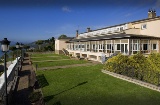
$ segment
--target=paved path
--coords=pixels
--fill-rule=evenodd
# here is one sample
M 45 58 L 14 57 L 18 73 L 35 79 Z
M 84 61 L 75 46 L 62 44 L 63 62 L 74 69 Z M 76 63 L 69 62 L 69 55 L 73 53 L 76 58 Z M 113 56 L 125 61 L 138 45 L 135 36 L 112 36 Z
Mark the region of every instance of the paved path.
M 54 58 L 57 57 L 62 58 L 59 56 L 47 56 L 45 57 L 50 57 Z M 41 57 L 32 57 L 31 55 L 31 58 L 43 58 L 43 56 Z
M 71 65 L 59 66 L 48 67 L 38 68 L 38 70 L 51 70 L 63 68 L 67 68 L 81 66 L 89 66 L 99 64 L 97 63 L 87 63 L 83 64 L 75 64 Z
M 15 100 L 14 105 L 31 105 L 30 101 L 29 101 L 28 97 L 31 91 L 30 92 L 29 85 L 29 78 L 32 70 L 32 66 L 30 65 L 29 64 L 29 59 L 27 58 L 25 58 L 23 62 L 22 70 L 19 72 L 19 80 L 16 82 L 18 82 L 17 84 L 16 91 L 14 96 Z
M 160 87 L 157 86 L 152 84 L 148 83 L 135 79 L 133 79 L 133 78 L 122 75 L 115 73 L 105 70 L 102 70 L 103 73 L 107 74 L 120 79 L 133 83 L 147 88 L 158 91 L 159 93 L 160 91 Z
M 45 60 L 33 61 L 34 62 L 47 62 L 58 61 L 67 60 L 71 60 L 69 59 L 61 59 L 59 60 Z

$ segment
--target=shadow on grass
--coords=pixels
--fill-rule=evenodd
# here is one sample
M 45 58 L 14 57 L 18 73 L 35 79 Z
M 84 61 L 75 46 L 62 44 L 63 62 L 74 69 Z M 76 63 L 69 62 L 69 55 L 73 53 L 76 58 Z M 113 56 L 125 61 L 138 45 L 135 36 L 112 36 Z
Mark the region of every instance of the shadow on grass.
M 44 97 L 44 101 L 47 102 L 53 99 L 54 97 L 54 95 L 52 95 Z
M 57 102 L 52 105 L 62 105 L 60 101 Z
M 85 84 L 89 82 L 87 81 L 80 83 L 75 86 L 65 90 L 61 92 L 54 95 L 55 96 L 56 96 L 65 92 L 73 89 L 77 87 Z
M 80 83 L 75 86 L 65 90 L 54 95 L 52 95 L 44 97 L 44 101 L 47 102 L 53 99 L 54 97 L 55 96 L 56 96 L 63 93 L 73 89 L 77 87 L 85 84 L 89 82 L 87 81 Z M 61 103 L 59 101 L 54 104 L 52 105 L 61 105 Z
M 46 79 L 44 75 L 45 74 L 42 74 L 40 75 L 37 76 L 38 83 L 39 81 L 39 86 L 42 88 L 49 85 L 49 84 Z

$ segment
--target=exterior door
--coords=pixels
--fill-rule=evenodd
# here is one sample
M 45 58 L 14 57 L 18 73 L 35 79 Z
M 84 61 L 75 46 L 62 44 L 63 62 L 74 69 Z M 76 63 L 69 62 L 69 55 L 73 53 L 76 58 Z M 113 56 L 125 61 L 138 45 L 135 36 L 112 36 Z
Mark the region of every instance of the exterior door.
M 121 44 L 121 53 L 126 54 L 128 53 L 128 44 Z

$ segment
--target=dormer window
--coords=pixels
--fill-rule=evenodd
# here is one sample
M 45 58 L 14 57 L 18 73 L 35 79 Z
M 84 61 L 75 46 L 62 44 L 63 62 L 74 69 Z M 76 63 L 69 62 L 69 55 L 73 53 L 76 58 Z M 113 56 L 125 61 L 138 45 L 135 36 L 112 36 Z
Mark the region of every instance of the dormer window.
M 120 27 L 120 31 L 123 31 L 123 27 Z
M 117 28 L 117 31 L 119 31 L 119 28 Z
M 147 24 L 142 24 L 141 29 L 146 29 L 147 28 Z

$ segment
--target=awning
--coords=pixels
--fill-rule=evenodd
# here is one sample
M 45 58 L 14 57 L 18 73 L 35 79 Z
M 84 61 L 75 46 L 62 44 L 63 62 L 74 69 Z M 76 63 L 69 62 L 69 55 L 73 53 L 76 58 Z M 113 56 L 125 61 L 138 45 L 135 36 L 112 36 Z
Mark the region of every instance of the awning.
M 93 41 L 104 40 L 119 39 L 127 39 L 125 38 L 130 39 L 138 39 L 136 38 L 141 39 L 160 39 L 160 37 L 157 37 L 145 35 L 138 35 L 130 34 L 120 33 L 122 34 L 118 34 L 106 35 L 105 34 L 102 36 L 92 37 L 86 38 L 74 39 L 67 41 L 68 43 L 75 42 L 82 42 Z

